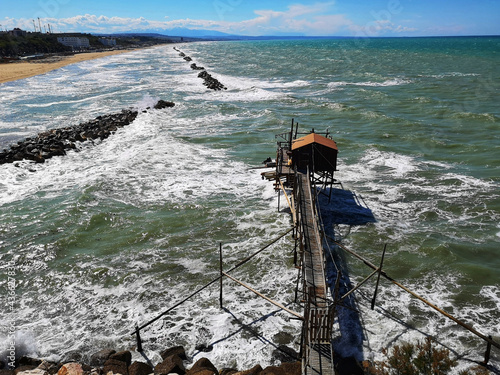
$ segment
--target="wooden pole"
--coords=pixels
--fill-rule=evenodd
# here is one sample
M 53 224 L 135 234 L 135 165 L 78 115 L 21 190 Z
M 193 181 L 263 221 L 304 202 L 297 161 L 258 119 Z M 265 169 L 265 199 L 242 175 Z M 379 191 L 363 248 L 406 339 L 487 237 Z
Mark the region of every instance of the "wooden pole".
M 371 302 L 371 309 L 374 310 L 375 303 L 378 291 L 379 281 L 380 283 L 380 278 L 382 270 L 383 263 L 385 255 L 387 244 L 384 245 L 383 253 L 381 259 L 380 266 L 378 270 L 378 274 L 374 295 Z
M 135 330 L 136 335 L 137 347 L 137 352 L 143 352 L 142 346 L 142 342 L 140 337 L 140 333 L 138 325 L 136 323 L 136 332 Z
M 220 243 L 220 299 L 219 297 L 220 305 L 221 310 L 223 307 L 223 260 L 222 247 L 222 243 Z
M 492 346 L 491 342 L 488 342 L 487 345 L 487 349 L 486 349 L 484 361 L 481 364 L 481 365 L 486 366 L 488 363 L 490 358 L 491 346 Z M 488 336 L 489 339 L 492 340 L 492 335 Z
M 280 197 L 281 193 L 279 189 L 278 191 L 278 212 L 280 212 Z M 278 175 L 277 177 L 279 182 L 281 185 L 281 181 Z

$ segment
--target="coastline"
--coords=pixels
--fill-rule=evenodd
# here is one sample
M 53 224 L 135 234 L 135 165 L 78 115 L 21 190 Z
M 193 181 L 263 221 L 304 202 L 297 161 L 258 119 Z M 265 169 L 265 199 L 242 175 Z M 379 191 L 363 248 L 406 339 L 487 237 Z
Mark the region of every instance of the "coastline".
M 57 61 L 45 62 L 31 62 L 25 61 L 21 62 L 0 64 L 0 84 L 31 77 L 49 72 L 68 65 L 80 62 L 134 51 L 136 49 L 128 49 L 124 50 L 118 50 L 98 52 L 80 53 L 69 56 L 61 56 L 61 59 Z

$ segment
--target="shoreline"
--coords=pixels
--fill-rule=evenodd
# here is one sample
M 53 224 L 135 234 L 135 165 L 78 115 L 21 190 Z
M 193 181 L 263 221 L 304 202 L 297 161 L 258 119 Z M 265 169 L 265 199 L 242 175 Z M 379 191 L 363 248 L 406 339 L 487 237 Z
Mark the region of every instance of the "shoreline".
M 118 50 L 98 52 L 80 53 L 68 56 L 58 56 L 61 60 L 48 62 L 30 62 L 26 61 L 0 64 L 0 84 L 6 83 L 39 75 L 44 74 L 62 67 L 76 63 L 100 58 L 113 55 L 121 54 L 133 51 L 138 49 L 128 49 L 124 50 Z

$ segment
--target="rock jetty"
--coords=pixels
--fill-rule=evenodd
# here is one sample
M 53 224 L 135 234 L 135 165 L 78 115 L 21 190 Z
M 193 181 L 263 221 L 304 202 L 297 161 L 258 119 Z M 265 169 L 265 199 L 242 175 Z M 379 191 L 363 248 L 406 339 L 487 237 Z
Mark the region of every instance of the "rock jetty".
M 206 71 L 204 67 L 198 67 L 194 62 L 189 66 L 194 70 L 203 70 L 197 75 L 204 80 L 203 84 L 209 89 L 216 91 L 223 90 L 227 90 L 227 88 L 219 81 L 213 77 Z M 183 57 L 184 60 L 191 62 L 192 58 L 181 51 L 175 47 L 172 48 L 178 52 L 179 52 L 179 56 Z
M 97 140 L 97 139 L 104 140 L 114 133 L 120 128 L 130 124 L 134 121 L 138 114 L 136 110 L 122 110 L 122 112 L 108 115 L 99 116 L 93 120 L 78 125 L 61 128 L 53 129 L 40 133 L 37 136 L 28 138 L 19 142 L 0 152 L 0 164 L 11 163 L 23 160 L 31 160 L 37 163 L 43 163 L 52 157 L 66 155 L 68 150 L 77 150 L 76 143 Z M 159 100 L 153 108 L 158 109 L 173 107 L 175 103 Z
M 205 68 L 203 67 L 198 67 L 196 63 L 193 63 L 190 65 L 191 69 L 196 70 L 205 70 Z
M 204 81 L 204 85 L 208 88 L 214 90 L 226 90 L 227 88 L 221 83 L 216 79 L 211 76 L 205 69 L 198 74 L 198 77 L 203 79 Z
M 301 363 L 295 359 L 289 362 L 282 361 L 280 365 L 263 368 L 258 364 L 250 369 L 242 371 L 234 368 L 218 368 L 206 358 L 199 358 L 188 370 L 187 366 L 192 362 L 187 356 L 183 346 L 175 346 L 161 352 L 161 361 L 156 364 L 140 361 L 132 361 L 132 352 L 128 351 L 117 352 L 111 349 L 105 349 L 95 353 L 89 357 L 88 363 L 84 363 L 80 360 L 67 360 L 59 363 L 25 357 L 16 360 L 15 366 L 7 366 L 0 362 L 0 375 L 124 375 L 166 375 L 170 374 L 187 375 L 301 375 Z

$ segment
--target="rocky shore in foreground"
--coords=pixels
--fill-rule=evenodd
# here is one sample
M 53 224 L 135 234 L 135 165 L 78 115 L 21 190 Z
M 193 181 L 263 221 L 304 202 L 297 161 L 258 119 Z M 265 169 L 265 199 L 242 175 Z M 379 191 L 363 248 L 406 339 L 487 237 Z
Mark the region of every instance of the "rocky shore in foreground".
M 73 126 L 53 129 L 40 133 L 36 136 L 18 142 L 7 149 L 0 152 L 0 164 L 11 163 L 23 160 L 31 160 L 37 163 L 43 163 L 47 160 L 55 156 L 65 156 L 68 150 L 77 150 L 76 143 L 98 140 L 104 140 L 114 133 L 120 128 L 132 123 L 138 115 L 138 111 L 129 109 L 113 114 L 99 116 L 93 120 Z M 168 102 L 160 99 L 155 105 L 153 109 L 161 109 L 175 106 L 174 102 Z
M 283 356 L 281 365 L 262 368 L 259 364 L 247 370 L 240 370 L 232 368 L 218 368 L 206 358 L 199 358 L 188 370 L 185 364 L 189 362 L 183 346 L 177 346 L 165 350 L 161 353 L 162 361 L 154 365 L 144 357 L 147 362 L 137 361 L 132 362 L 132 353 L 128 351 L 117 352 L 111 349 L 105 349 L 91 355 L 88 363 L 74 360 L 70 360 L 59 363 L 26 357 L 21 358 L 15 362 L 15 366 L 9 366 L 0 361 L 0 375 L 124 375 L 166 375 L 170 374 L 187 375 L 301 375 L 301 363 L 292 356 L 287 356 L 288 362 Z

